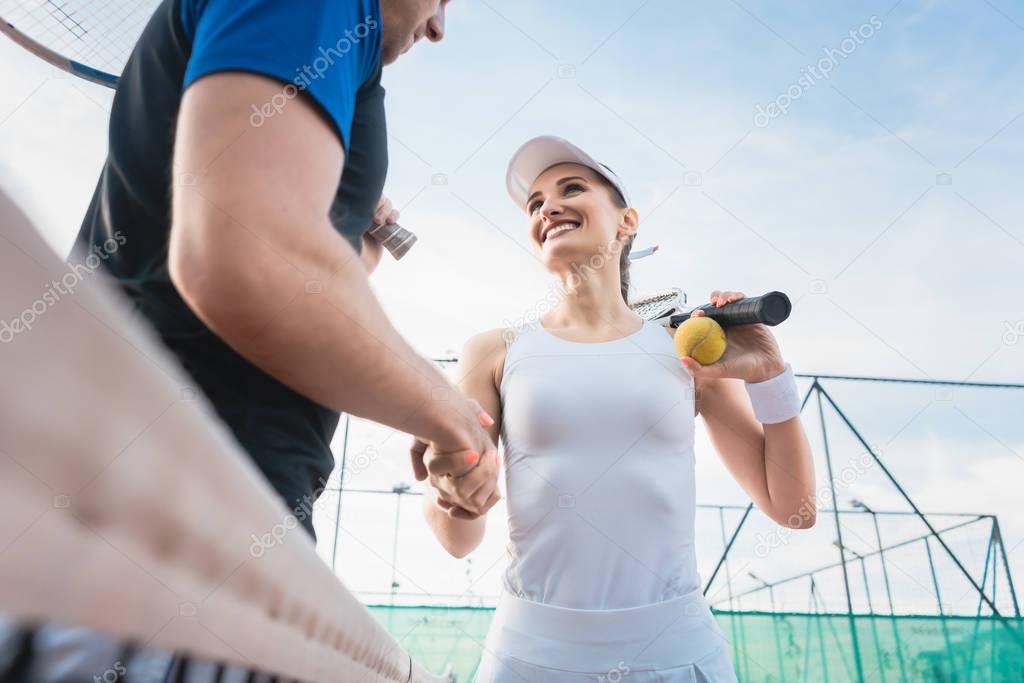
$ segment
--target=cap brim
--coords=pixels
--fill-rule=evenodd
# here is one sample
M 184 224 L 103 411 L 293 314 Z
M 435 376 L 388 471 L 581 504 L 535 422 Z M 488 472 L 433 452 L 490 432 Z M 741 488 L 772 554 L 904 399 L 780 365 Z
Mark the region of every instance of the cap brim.
M 555 136 L 541 136 L 529 140 L 516 151 L 509 163 L 506 176 L 507 189 L 514 202 L 525 211 L 530 188 L 537 178 L 548 169 L 561 163 L 574 163 L 588 167 L 609 180 L 625 198 L 626 194 L 621 182 L 605 166 L 565 139 Z

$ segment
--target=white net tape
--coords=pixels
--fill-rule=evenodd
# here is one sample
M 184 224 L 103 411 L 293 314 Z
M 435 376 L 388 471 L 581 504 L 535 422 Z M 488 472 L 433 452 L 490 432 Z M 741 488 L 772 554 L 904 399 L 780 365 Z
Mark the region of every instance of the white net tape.
M 135 322 L 99 276 L 69 270 L 0 191 L 0 263 L 0 342 L 0 416 L 0 610 L 26 621 L 83 625 L 126 640 L 300 680 L 321 680 L 440 683 L 441 679 L 423 671 L 318 557 L 310 537 L 287 523 L 290 513 L 176 365 L 147 329 Z M 47 300 L 48 284 L 72 276 L 81 277 L 72 293 Z M 293 529 L 255 555 L 252 539 L 280 526 Z

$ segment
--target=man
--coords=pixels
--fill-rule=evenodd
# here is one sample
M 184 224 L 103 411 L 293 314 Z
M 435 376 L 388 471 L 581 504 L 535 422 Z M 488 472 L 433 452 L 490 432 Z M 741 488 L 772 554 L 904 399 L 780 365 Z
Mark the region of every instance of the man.
M 427 477 L 422 450 L 430 444 L 429 474 L 456 514 L 477 517 L 498 501 L 495 447 L 481 425 L 490 420 L 395 332 L 366 281 L 379 256 L 379 247 L 369 247 L 364 232 L 394 216 L 381 194 L 388 165 L 382 70 L 424 37 L 435 43 L 444 38 L 446 0 L 165 0 L 149 23 L 123 73 L 111 112 L 109 154 L 76 244 L 81 252 L 115 239 L 120 246 L 104 264 L 173 353 L 291 509 L 309 509 L 334 466 L 329 446 L 342 410 L 418 436 L 422 444 L 412 451 L 416 477 Z M 300 521 L 313 534 L 308 513 Z

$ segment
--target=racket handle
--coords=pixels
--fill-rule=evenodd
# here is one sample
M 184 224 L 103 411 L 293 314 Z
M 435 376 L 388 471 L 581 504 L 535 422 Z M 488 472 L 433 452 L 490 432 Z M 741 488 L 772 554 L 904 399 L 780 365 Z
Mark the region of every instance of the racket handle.
M 694 311 L 703 310 L 706 317 L 713 319 L 723 327 L 746 324 L 759 323 L 771 326 L 777 325 L 789 317 L 792 305 L 787 295 L 778 291 L 773 291 L 761 296 L 749 298 L 727 304 L 720 308 L 710 303 L 693 309 L 688 312 L 672 316 L 671 324 L 674 328 L 689 318 Z
M 397 260 L 401 259 L 417 241 L 417 237 L 412 233 L 397 223 L 386 223 L 381 225 L 375 225 L 367 231 L 369 235 L 386 249 Z

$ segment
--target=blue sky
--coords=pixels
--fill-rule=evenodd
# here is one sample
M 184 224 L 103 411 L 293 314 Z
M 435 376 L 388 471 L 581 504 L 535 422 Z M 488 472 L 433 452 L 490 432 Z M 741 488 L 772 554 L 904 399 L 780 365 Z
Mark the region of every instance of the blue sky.
M 792 318 L 774 331 L 796 372 L 1024 383 L 1024 335 L 1006 334 L 1024 324 L 1022 159 L 1024 155 L 1024 10 L 1008 2 L 762 3 L 679 3 L 662 0 L 611 2 L 455 0 L 449 10 L 448 36 L 441 45 L 419 45 L 385 73 L 391 137 L 391 169 L 387 191 L 421 241 L 402 263 L 385 261 L 372 283 L 398 327 L 425 354 L 459 350 L 467 336 L 536 310 L 549 278 L 530 250 L 523 218 L 504 193 L 504 164 L 519 144 L 537 134 L 565 135 L 610 165 L 624 178 L 643 220 L 637 246 L 662 245 L 659 254 L 634 265 L 637 292 L 679 285 L 698 304 L 714 289 L 787 292 L 795 303 Z M 1024 571 L 1024 523 L 1018 484 L 1024 474 L 1024 395 L 1018 390 L 960 389 L 941 395 L 932 387 L 826 382 L 826 387 L 872 443 L 883 444 L 883 459 L 924 510 L 998 513 L 1018 580 Z M 20 201 L 59 252 L 69 247 L 103 161 L 109 92 L 65 77 L 0 40 L 0 183 Z M 341 575 L 357 590 L 388 590 L 392 499 L 346 498 Z M 466 588 L 466 564 L 442 557 L 407 500 L 403 502 L 403 590 L 455 594 Z M 352 484 L 387 488 L 408 476 L 404 436 L 357 422 L 353 447 L 376 453 Z M 771 580 L 835 558 L 833 526 L 822 517 L 816 528 L 758 563 L 754 572 Z M 873 20 L 871 35 L 837 61 L 829 76 L 804 89 L 786 113 L 758 126 L 754 114 L 805 78 L 805 69 Z M 699 429 L 699 501 L 745 503 Z M 504 545 L 501 517 L 496 516 L 470 570 L 478 593 L 494 594 Z M 861 497 L 878 508 L 905 509 L 875 468 L 857 479 L 841 498 Z M 718 519 L 699 517 L 701 570 L 706 576 L 719 552 Z M 922 567 L 920 553 L 903 558 L 907 602 L 927 608 L 926 586 L 912 584 Z M 763 516 L 736 550 L 752 557 L 755 533 L 771 531 Z M 951 603 L 963 592 L 950 567 L 940 567 Z M 832 452 L 838 463 L 858 456 L 859 445 L 848 441 Z M 824 475 L 817 418 L 805 419 Z M 974 537 L 960 540 L 962 553 L 980 561 L 982 551 Z M 919 532 L 892 522 L 893 541 Z

